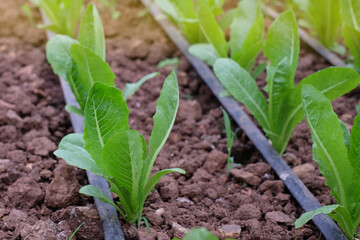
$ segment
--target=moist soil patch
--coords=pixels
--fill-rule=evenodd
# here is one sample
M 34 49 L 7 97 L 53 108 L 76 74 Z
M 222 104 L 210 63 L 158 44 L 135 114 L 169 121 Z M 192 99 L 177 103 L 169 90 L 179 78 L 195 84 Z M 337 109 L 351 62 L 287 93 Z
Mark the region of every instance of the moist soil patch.
M 172 174 L 164 177 L 145 202 L 144 213 L 150 224 L 150 235 L 144 226 L 138 229 L 121 219 L 126 239 L 169 239 L 183 236 L 188 229 L 203 226 L 220 236 L 225 225 L 237 225 L 242 228 L 239 236 L 237 229 L 233 232 L 235 239 L 323 239 L 314 225 L 308 224 L 297 231 L 294 227 L 294 222 L 303 211 L 245 135 L 240 131 L 233 147 L 234 160 L 242 165 L 231 171 L 230 177 L 226 173 L 227 149 L 222 113 L 215 98 L 183 57 L 148 14 L 142 15 L 144 8 L 138 0 L 122 0 L 116 4 L 123 15 L 117 20 L 112 20 L 106 10 L 102 11 L 107 45 L 107 60 L 117 77 L 116 84 L 122 90 L 127 82 L 134 82 L 150 72 L 161 71 L 161 76 L 151 79 L 133 96 L 128 101 L 131 128 L 137 129 L 148 141 L 152 128 L 152 118 L 163 81 L 172 68 L 157 69 L 156 64 L 165 58 L 180 57 L 178 74 L 181 96 L 179 110 L 176 121 L 169 138 L 155 164 L 154 171 L 172 167 L 180 167 L 187 171 L 186 175 Z M 5 0 L 0 3 L 1 16 L 0 49 L 0 162 L 0 239 L 67 239 L 77 226 L 85 222 L 76 235 L 78 239 L 103 239 L 101 224 L 92 199 L 78 193 L 78 189 L 87 183 L 85 172 L 68 166 L 52 154 L 61 138 L 72 131 L 68 115 L 64 110 L 64 101 L 58 81 L 46 62 L 44 46 L 46 41 L 44 32 L 31 27 L 21 11 L 21 0 Z M 322 204 L 330 204 L 334 202 L 316 165 L 312 160 L 310 133 L 304 122 L 296 130 L 290 142 L 285 158 Z M 341 119 L 351 127 L 355 114 L 354 106 L 359 97 L 359 91 L 355 91 L 334 101 L 334 106 Z M 325 61 L 306 48 L 301 51 L 297 80 L 319 69 L 327 67 Z M 263 86 L 265 75 L 260 76 L 259 85 Z

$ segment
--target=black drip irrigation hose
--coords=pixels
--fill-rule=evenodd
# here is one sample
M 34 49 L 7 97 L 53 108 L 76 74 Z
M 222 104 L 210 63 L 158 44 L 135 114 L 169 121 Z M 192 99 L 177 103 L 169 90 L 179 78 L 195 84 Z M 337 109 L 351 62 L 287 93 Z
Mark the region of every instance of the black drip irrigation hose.
M 284 183 L 288 189 L 305 211 L 314 210 L 322 206 L 318 201 L 294 173 L 288 165 L 271 145 L 268 140 L 251 120 L 238 103 L 230 97 L 220 97 L 220 94 L 224 89 L 207 64 L 195 57 L 191 55 L 188 51 L 189 44 L 180 33 L 154 3 L 149 0 L 141 0 L 143 4 L 147 7 L 155 19 L 196 70 L 199 75 L 208 86 L 217 98 L 221 104 L 228 112 L 253 143 L 266 160 L 271 166 L 275 172 Z M 322 214 L 313 218 L 312 220 L 327 240 L 347 240 L 345 236 L 332 219 L 326 215 Z
M 105 240 L 125 240 L 124 234 L 123 234 L 116 209 L 112 206 L 101 201 L 94 197 L 95 204 L 100 218 L 103 222 L 103 228 L 104 232 Z M 90 172 L 91 171 L 86 171 L 88 179 L 90 184 L 99 188 L 108 198 L 112 199 L 108 182 L 103 178 Z M 78 106 L 75 97 L 72 92 L 70 87 L 63 79 L 59 78 L 61 86 L 64 96 L 66 103 L 71 105 Z M 81 116 L 74 114 L 70 113 L 70 117 L 75 133 L 83 133 L 84 125 L 84 120 Z M 45 31 L 49 40 L 51 38 L 55 35 L 48 31 Z M 49 23 L 49 21 L 41 11 L 42 17 L 45 23 Z
M 304 42 L 312 48 L 320 55 L 330 63 L 335 66 L 342 67 L 346 67 L 346 63 L 339 57 L 324 46 L 317 40 L 309 34 L 304 30 L 300 28 L 298 30 L 300 38 Z M 264 5 L 262 5 L 262 10 L 268 15 L 272 18 L 275 19 L 279 16 L 279 13 L 273 9 Z

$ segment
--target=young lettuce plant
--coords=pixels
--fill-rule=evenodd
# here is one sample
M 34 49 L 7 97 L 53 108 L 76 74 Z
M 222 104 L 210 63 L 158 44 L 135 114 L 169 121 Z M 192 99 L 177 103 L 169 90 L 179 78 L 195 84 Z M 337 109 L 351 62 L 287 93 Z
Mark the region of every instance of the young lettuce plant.
M 338 120 L 337 116 L 333 110 L 330 100 L 319 91 L 312 86 L 304 84 L 302 91 L 302 101 L 306 119 L 309 126 L 314 144 L 313 147 L 313 158 L 318 164 L 321 172 L 327 180 L 326 184 L 331 190 L 331 194 L 337 200 L 337 204 L 322 207 L 312 211 L 303 214 L 295 223 L 295 227 L 298 228 L 304 225 L 308 221 L 318 214 L 327 214 L 337 222 L 344 232 L 348 239 L 353 239 L 356 231 L 360 223 L 360 180 L 359 176 L 360 172 L 360 114 L 356 117 L 352 129 L 351 134 L 344 123 Z
M 345 43 L 354 59 L 354 67 L 360 72 L 360 1 L 356 0 L 340 0 L 341 9 L 341 13 L 343 21 L 342 35 Z
M 46 25 L 42 24 L 39 26 L 52 32 L 65 35 L 72 37 L 75 35 L 76 28 L 79 20 L 81 16 L 84 3 L 84 0 L 30 0 L 34 5 L 43 10 L 48 19 L 51 21 L 51 25 Z
M 340 8 L 340 0 L 308 0 L 308 6 L 306 14 L 308 18 L 310 24 L 314 32 L 317 36 L 322 44 L 326 47 L 333 50 L 339 49 L 340 45 L 336 42 L 339 38 L 340 34 L 341 19 Z
M 170 16 L 173 21 L 180 27 L 187 40 L 192 44 L 206 41 L 200 29 L 198 18 L 194 6 L 194 0 L 155 0 L 155 2 L 163 12 Z M 226 0 L 205 0 L 205 4 L 208 6 L 212 13 L 216 16 L 222 13 L 222 7 Z M 198 4 L 198 2 L 195 3 Z
M 120 90 L 108 85 L 97 82 L 91 88 L 85 108 L 85 119 L 84 134 L 70 134 L 64 137 L 59 144 L 59 148 L 54 154 L 63 159 L 69 164 L 92 172 L 103 177 L 110 183 L 111 191 L 119 197 L 122 210 L 97 188 L 90 185 L 81 188 L 80 192 L 97 198 L 114 206 L 128 222 L 133 223 L 142 220 L 142 211 L 144 203 L 149 193 L 165 174 L 173 172 L 186 173 L 181 169 L 176 168 L 161 170 L 150 177 L 151 171 L 157 156 L 168 137 L 175 120 L 179 102 L 179 93 L 175 71 L 173 71 L 165 81 L 158 101 L 156 105 L 156 112 L 154 116 L 154 126 L 147 146 L 143 137 L 135 130 L 130 130 L 128 122 L 129 111 Z
M 261 0 L 244 0 L 240 1 L 236 9 L 232 13 L 231 20 L 229 21 L 230 31 L 230 41 L 227 43 L 223 30 L 217 22 L 209 7 L 205 4 L 204 0 L 197 1 L 197 12 L 200 28 L 209 43 L 201 43 L 192 45 L 189 49 L 190 53 L 198 57 L 212 66 L 218 58 L 224 58 L 228 57 L 228 50 L 230 47 L 230 54 L 232 59 L 249 72 L 251 72 L 256 59 L 263 47 L 264 28 L 265 29 L 263 16 L 261 10 Z M 262 69 L 260 73 L 264 70 L 266 63 L 261 65 Z
M 349 68 L 335 67 L 328 68 L 315 73 L 305 78 L 296 86 L 294 86 L 294 80 L 299 54 L 299 39 L 296 20 L 293 12 L 289 10 L 280 15 L 274 22 L 270 28 L 264 46 L 264 53 L 271 63 L 267 68 L 267 84 L 266 89 L 268 93 L 268 99 L 266 99 L 257 86 L 255 81 L 247 71 L 231 59 L 218 59 L 214 66 L 214 72 L 227 91 L 238 101 L 242 102 L 250 111 L 257 120 L 272 143 L 274 147 L 280 154 L 284 153 L 288 142 L 293 131 L 297 125 L 305 117 L 302 109 L 301 94 L 302 84 L 308 84 L 312 85 L 322 92 L 327 97 L 332 100 L 348 92 L 356 87 L 360 81 L 360 75 L 354 70 Z
M 52 67 L 54 72 L 67 82 L 70 86 L 78 103 L 80 108 L 70 105 L 66 105 L 66 111 L 73 113 L 83 115 L 84 110 L 88 94 L 92 86 L 96 82 L 101 82 L 110 86 L 114 86 L 115 75 L 112 71 L 109 65 L 105 61 L 106 56 L 104 31 L 99 14 L 95 6 L 91 3 L 87 8 L 82 18 L 79 33 L 78 40 L 69 37 L 64 35 L 58 35 L 54 37 L 47 43 L 46 50 L 47 58 Z M 123 95 L 125 100 L 129 97 L 149 79 L 160 74 L 158 73 L 152 73 L 145 76 L 136 83 L 126 84 Z

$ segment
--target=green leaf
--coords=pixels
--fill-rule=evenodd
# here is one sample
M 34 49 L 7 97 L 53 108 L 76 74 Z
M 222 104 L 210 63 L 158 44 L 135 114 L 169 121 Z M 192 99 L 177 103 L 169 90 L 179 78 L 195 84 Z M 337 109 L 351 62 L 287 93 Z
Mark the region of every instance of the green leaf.
M 240 1 L 237 8 L 238 10 L 236 17 L 232 23 L 230 27 L 231 28 L 229 45 L 231 50 L 231 55 L 233 59 L 238 59 L 239 54 L 243 55 L 244 53 L 256 43 L 261 42 L 264 35 L 264 20 L 261 11 L 260 6 L 261 0 L 244 0 Z M 260 50 L 256 51 L 255 59 L 262 47 L 261 43 Z M 247 69 L 247 64 L 245 65 L 239 64 L 243 67 Z M 251 71 L 252 66 L 251 64 L 250 69 Z M 255 57 L 251 57 L 252 60 Z
M 180 21 L 180 17 L 179 17 L 177 12 L 175 8 L 171 2 L 170 0 L 154 0 L 155 4 L 164 12 L 169 15 L 176 21 Z
M 232 23 L 237 15 L 238 15 L 238 9 L 236 8 L 228 10 L 225 14 L 224 14 L 221 16 L 218 22 L 219 25 L 222 30 L 224 31 L 229 28 Z
M 279 118 L 279 122 L 278 126 L 281 126 L 281 129 L 277 129 L 276 132 L 280 133 L 278 142 L 282 143 L 282 146 L 277 149 L 281 155 L 285 149 L 291 135 L 297 124 L 301 122 L 304 116 L 302 108 L 301 95 L 302 84 L 308 84 L 313 85 L 316 89 L 320 90 L 325 96 L 331 100 L 333 100 L 340 96 L 341 96 L 355 88 L 360 82 L 360 75 L 355 70 L 348 68 L 336 67 L 332 67 L 320 71 L 308 76 L 304 79 L 292 90 L 288 93 L 283 103 L 281 111 L 283 117 Z
M 162 170 L 153 175 L 147 183 L 143 189 L 142 196 L 143 199 L 141 200 L 144 202 L 151 191 L 159 182 L 163 176 L 169 173 L 177 172 L 182 174 L 186 174 L 186 173 L 183 169 L 177 168 L 171 168 L 173 169 L 168 169 Z
M 70 53 L 70 49 L 73 44 L 78 43 L 78 41 L 67 36 L 63 35 L 56 35 L 56 36 L 50 39 L 46 45 L 46 55 L 47 59 L 51 66 L 55 74 L 59 75 L 59 77 L 60 77 L 66 81 L 67 81 L 67 74 L 66 70 L 68 65 L 72 64 L 72 59 Z
M 314 31 L 317 35 L 321 43 L 328 48 L 334 47 L 335 43 L 338 39 L 339 35 L 339 29 L 341 24 L 340 5 L 339 0 L 318 0 L 314 1 L 308 1 L 308 13 L 309 19 Z
M 203 240 L 218 240 L 218 238 L 210 232 L 204 228 L 196 228 L 192 229 L 187 233 L 183 239 L 184 240 L 196 240 L 194 239 Z
M 126 189 L 129 193 L 131 195 L 135 194 L 137 196 L 141 173 L 142 163 L 146 156 L 146 143 L 143 137 L 135 130 L 127 130 L 119 133 L 110 138 L 104 146 L 101 157 L 101 160 L 103 164 L 104 170 L 107 175 L 116 179 L 118 184 Z M 132 200 L 137 201 L 137 198 Z
M 263 41 L 259 41 L 261 42 L 254 43 L 250 46 L 248 48 L 244 46 L 244 49 L 247 49 L 243 52 L 239 52 L 236 56 L 235 54 L 232 59 L 238 63 L 238 64 L 244 68 L 250 73 L 253 68 L 254 64 L 258 55 L 261 51 L 263 47 Z
M 342 35 L 344 39 L 345 45 L 348 47 L 351 54 L 354 58 L 354 65 L 356 69 L 360 70 L 360 31 L 358 31 L 352 27 L 345 25 L 342 30 Z
M 137 91 L 146 81 L 152 78 L 160 75 L 160 73 L 159 72 L 156 72 L 148 74 L 139 80 L 138 82 L 134 83 L 126 83 L 125 88 L 123 91 L 123 96 L 125 101 Z
M 170 133 L 172 127 L 175 121 L 176 114 L 178 109 L 179 101 L 179 90 L 175 71 L 172 72 L 166 79 L 160 94 L 160 97 L 156 105 L 156 112 L 153 118 L 154 124 L 150 139 L 148 144 L 149 146 L 149 152 L 143 168 L 144 174 L 144 180 L 148 179 L 150 175 L 152 167 L 158 154 L 165 143 Z
M 340 126 L 343 132 L 344 142 L 344 143 L 346 147 L 348 152 L 350 151 L 350 132 L 347 127 L 347 126 L 344 122 L 339 119 Z
M 344 23 L 349 26 L 353 28 L 357 31 L 360 32 L 360 10 L 359 12 L 360 6 L 360 1 L 356 0 L 340 0 L 341 16 Z
M 331 188 L 331 193 L 336 199 L 338 203 L 346 209 L 350 209 L 351 200 L 353 193 L 350 187 L 353 181 L 354 172 L 348 159 L 347 150 L 344 143 L 343 132 L 340 126 L 337 115 L 334 112 L 332 108 L 331 101 L 327 98 L 318 90 L 314 87 L 310 85 L 304 84 L 302 90 L 302 100 L 306 119 L 311 131 L 312 137 L 316 146 L 316 158 L 313 159 L 319 163 L 320 170 L 327 180 L 326 184 Z
M 280 61 L 275 71 L 273 78 L 269 79 L 268 84 L 268 89 L 269 99 L 268 97 L 269 105 L 269 116 L 270 122 L 272 126 L 272 129 L 276 129 L 276 125 L 279 123 L 278 119 L 281 112 L 281 107 L 288 91 L 293 87 L 293 81 L 291 81 L 292 75 L 291 77 L 291 72 L 289 63 L 287 58 L 285 58 L 281 61 Z
M 82 187 L 79 192 L 96 198 L 105 203 L 109 204 L 117 209 L 117 211 L 123 215 L 124 216 L 123 212 L 122 211 L 113 201 L 113 200 L 106 196 L 101 190 L 94 186 L 90 185 L 85 185 L 87 186 Z
M 246 70 L 240 67 L 237 63 L 230 59 L 221 58 L 217 60 L 214 66 L 214 71 L 217 77 L 221 83 L 225 88 L 236 100 L 241 102 L 245 105 L 258 121 L 264 129 L 270 129 L 270 123 L 268 117 L 268 107 L 265 98 L 258 88 L 255 81 Z
M 69 113 L 78 114 L 76 115 L 82 116 L 84 115 L 83 111 L 79 108 L 76 107 L 72 105 L 67 104 L 65 107 L 65 110 Z
M 59 144 L 58 149 L 53 153 L 58 157 L 63 159 L 70 165 L 86 170 L 88 170 L 99 176 L 104 176 L 103 172 L 96 164 L 89 153 L 84 149 L 84 145 L 83 134 L 73 133 L 74 134 L 69 134 L 62 138 Z
M 200 41 L 202 37 L 197 20 L 197 18 L 196 13 L 194 8 L 194 4 L 192 0 L 170 0 L 176 10 L 177 13 L 179 17 L 179 23 L 181 27 L 183 32 L 190 44 L 199 42 Z
M 295 16 L 292 10 L 289 10 L 279 15 L 279 16 L 270 27 L 265 41 L 264 50 L 264 55 L 270 60 L 271 64 L 268 69 L 267 75 L 267 79 L 271 79 L 274 75 L 277 67 L 281 61 L 286 58 L 290 67 L 291 71 L 291 76 L 289 81 L 295 81 L 293 80 L 296 70 L 299 56 L 300 42 L 298 32 L 297 24 Z
M 206 39 L 214 48 L 216 52 L 219 57 L 227 57 L 228 55 L 228 46 L 224 33 L 219 26 L 216 21 L 214 16 L 209 7 L 205 2 L 204 0 L 198 0 L 197 3 L 197 13 L 201 30 L 204 35 Z
M 315 210 L 307 212 L 301 215 L 301 217 L 295 221 L 295 227 L 296 229 L 301 227 L 304 225 L 314 217 L 317 215 L 322 214 L 329 214 L 336 210 L 339 206 L 338 204 L 333 204 L 335 205 L 330 205 L 321 207 Z
M 125 130 L 129 130 L 128 119 L 129 111 L 125 101 L 120 90 L 102 83 L 96 82 L 90 91 L 88 99 L 85 107 L 84 116 L 85 121 L 84 124 L 84 132 L 85 148 L 90 154 L 100 168 L 103 169 L 101 158 L 101 153 L 104 146 L 111 137 Z
M 98 56 L 89 49 L 78 44 L 73 44 L 70 49 L 70 53 L 74 64 L 71 69 L 68 69 L 68 75 L 67 77 L 73 92 L 81 108 L 84 109 L 88 94 L 91 88 L 95 82 L 101 82 L 113 87 L 114 83 L 115 76 L 111 69 L 109 65 Z
M 254 70 L 252 74 L 253 79 L 257 79 L 260 75 L 262 73 L 263 73 L 267 66 L 267 61 L 264 61 L 264 62 L 258 65 Z
M 105 40 L 102 22 L 98 12 L 94 4 L 90 4 L 87 8 L 83 17 L 81 23 L 79 31 L 79 42 L 84 46 L 88 48 L 101 58 L 101 59 L 105 61 L 106 52 L 105 49 Z
M 190 54 L 191 54 L 197 57 L 205 62 L 209 65 L 212 66 L 214 65 L 216 60 L 219 58 L 214 48 L 211 44 L 201 43 L 197 44 L 194 44 L 190 46 L 188 50 Z
M 180 62 L 179 58 L 175 57 L 176 58 L 168 58 L 161 61 L 157 64 L 157 68 L 163 68 L 167 66 L 174 66 L 176 68 L 178 67 Z
M 352 165 L 355 170 L 355 172 L 360 173 L 360 113 L 355 119 L 353 127 L 352 126 L 351 137 L 350 145 L 349 160 L 350 160 Z

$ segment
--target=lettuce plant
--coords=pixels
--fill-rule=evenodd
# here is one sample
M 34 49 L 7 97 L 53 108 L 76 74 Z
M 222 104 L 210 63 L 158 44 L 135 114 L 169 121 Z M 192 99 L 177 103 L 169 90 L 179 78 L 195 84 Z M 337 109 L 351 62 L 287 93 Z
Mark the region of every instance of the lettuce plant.
M 64 35 L 58 35 L 54 37 L 47 43 L 46 50 L 47 58 L 52 67 L 54 72 L 66 81 L 70 86 L 78 103 L 80 108 L 70 105 L 66 105 L 66 110 L 76 114 L 83 115 L 84 110 L 89 91 L 95 82 L 101 82 L 110 86 L 114 86 L 115 75 L 106 61 L 105 38 L 102 23 L 98 12 L 95 6 L 91 3 L 87 8 L 82 18 L 79 31 L 79 35 L 77 40 Z M 130 96 L 144 83 L 149 79 L 160 74 L 152 73 L 145 76 L 136 83 L 130 84 L 126 84 L 123 95 L 125 100 Z
M 304 84 L 302 91 L 302 101 L 306 119 L 309 126 L 314 144 L 313 147 L 313 158 L 318 164 L 321 172 L 326 178 L 326 184 L 331 190 L 331 194 L 337 200 L 337 204 L 322 207 L 310 212 L 303 214 L 295 223 L 296 228 L 299 228 L 316 215 L 322 213 L 327 214 L 337 222 L 344 232 L 348 239 L 353 239 L 356 231 L 360 223 L 360 180 L 359 176 L 360 172 L 360 114 L 356 117 L 352 129 L 351 134 L 344 123 L 338 120 L 337 116 L 334 112 L 330 100 L 319 91 L 312 86 Z
M 194 55 L 207 62 L 212 67 L 217 59 L 228 57 L 228 50 L 230 49 L 231 58 L 248 71 L 251 72 L 256 59 L 263 47 L 264 28 L 265 29 L 263 16 L 261 10 L 261 0 L 244 0 L 240 1 L 236 9 L 232 12 L 231 20 L 229 21 L 230 33 L 230 38 L 229 42 L 226 41 L 224 33 L 219 24 L 215 20 L 215 18 L 208 6 L 202 0 L 198 2 L 197 11 L 200 27 L 208 43 L 195 44 L 190 47 L 189 52 Z
M 40 27 L 59 34 L 67 35 L 73 37 L 75 33 L 78 22 L 81 16 L 84 3 L 84 0 L 30 0 L 33 4 L 43 10 L 45 14 L 51 22 L 50 26 L 42 24 Z
M 337 44 L 337 40 L 339 39 L 340 33 L 341 20 L 340 7 L 340 0 L 308 0 L 308 6 L 306 14 L 308 18 L 310 24 L 314 32 L 317 36 L 322 44 L 328 48 L 332 49 L 336 48 Z
M 171 17 L 171 18 L 181 29 L 188 41 L 192 44 L 206 41 L 206 40 L 200 29 L 198 18 L 195 8 L 194 0 L 155 0 L 155 2 L 161 9 L 164 12 Z M 212 14 L 216 16 L 222 13 L 222 6 L 225 2 L 225 0 L 203 0 L 204 2 L 210 10 Z M 195 4 L 199 4 L 197 0 Z
M 175 120 L 179 102 L 179 93 L 175 71 L 173 71 L 165 81 L 158 101 L 156 105 L 156 112 L 154 116 L 154 125 L 148 145 L 138 131 L 129 129 L 128 119 L 129 111 L 120 90 L 108 85 L 98 82 L 94 83 L 89 93 L 85 108 L 85 117 L 84 134 L 75 133 L 65 136 L 61 141 L 58 149 L 54 154 L 63 159 L 69 164 L 92 172 L 103 177 L 110 183 L 111 191 L 118 196 L 122 210 L 97 188 L 90 185 L 81 188 L 80 192 L 97 198 L 114 206 L 129 223 L 140 222 L 144 203 L 149 193 L 165 174 L 173 172 L 186 173 L 181 169 L 176 168 L 162 170 L 149 177 L 156 158 L 168 137 Z
M 267 86 L 268 98 L 267 100 L 258 88 L 255 81 L 247 71 L 231 59 L 218 59 L 214 66 L 214 70 L 217 77 L 228 92 L 238 101 L 242 102 L 256 118 L 277 151 L 281 154 L 285 151 L 288 142 L 293 131 L 297 125 L 304 118 L 304 114 L 302 110 L 301 93 L 302 84 L 308 84 L 312 85 L 322 92 L 327 97 L 332 100 L 342 95 L 355 88 L 360 83 L 360 75 L 354 70 L 349 68 L 333 67 L 322 70 L 311 75 L 302 80 L 297 86 L 294 86 L 294 76 L 296 71 L 299 54 L 299 39 L 296 20 L 292 10 L 288 10 L 280 15 L 274 22 L 270 28 L 264 46 L 264 53 L 271 63 L 267 68 Z
M 354 67 L 360 71 L 360 1 L 356 0 L 340 0 L 341 12 L 342 17 L 343 21 L 342 35 L 344 39 L 344 43 L 345 43 L 354 59 Z

